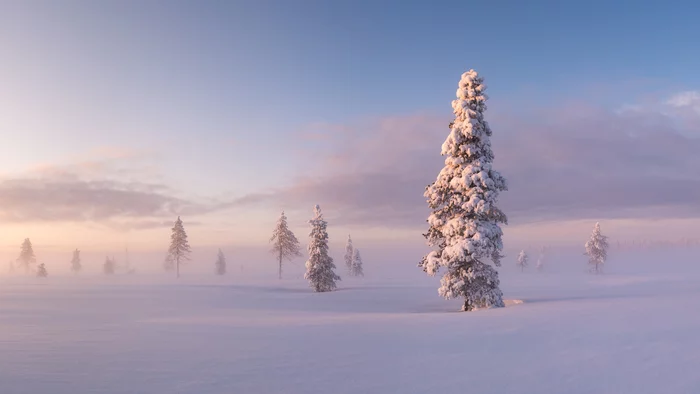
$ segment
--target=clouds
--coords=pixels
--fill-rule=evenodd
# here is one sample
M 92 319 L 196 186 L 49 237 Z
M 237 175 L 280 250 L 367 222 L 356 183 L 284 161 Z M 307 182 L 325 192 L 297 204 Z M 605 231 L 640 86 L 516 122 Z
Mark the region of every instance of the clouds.
M 191 201 L 179 196 L 166 185 L 147 181 L 152 175 L 149 170 L 148 161 L 136 154 L 113 150 L 99 150 L 99 158 L 89 158 L 66 165 L 40 165 L 28 173 L 0 180 L 0 221 L 7 223 L 36 222 L 95 222 L 116 230 L 145 229 L 170 225 L 173 217 L 180 214 L 187 215 L 203 214 L 218 209 L 219 205 Z
M 680 122 L 672 110 L 678 106 L 694 106 L 695 95 L 687 94 L 670 99 L 666 104 L 626 111 L 617 111 L 583 103 L 530 111 L 526 113 L 503 110 L 487 115 L 494 130 L 495 167 L 509 179 L 510 190 L 502 195 L 502 208 L 508 213 L 512 223 L 525 223 L 542 220 L 556 220 L 618 218 L 700 217 L 697 200 L 700 196 L 700 139 L 694 122 Z M 317 202 L 325 206 L 325 212 L 339 224 L 396 227 L 423 226 L 428 211 L 422 195 L 425 186 L 434 180 L 442 164 L 439 149 L 448 132 L 447 125 L 450 118 L 423 114 L 383 118 L 334 128 L 333 142 L 323 147 L 329 150 L 318 159 L 320 170 L 303 178 L 286 188 L 250 195 L 238 200 L 235 204 L 270 203 L 307 208 Z

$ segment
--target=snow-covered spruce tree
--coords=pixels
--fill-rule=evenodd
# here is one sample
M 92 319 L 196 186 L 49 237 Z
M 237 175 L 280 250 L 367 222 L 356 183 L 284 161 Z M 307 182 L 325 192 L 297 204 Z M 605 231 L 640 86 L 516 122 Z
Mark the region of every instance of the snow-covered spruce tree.
M 172 229 L 171 242 L 168 252 L 170 258 L 174 264 L 176 271 L 176 276 L 180 278 L 180 263 L 187 261 L 190 259 L 191 248 L 188 242 L 188 238 L 179 215 Z
M 175 267 L 175 264 L 173 259 L 169 252 L 167 253 L 163 262 L 163 267 L 166 272 L 174 271 Z
M 71 271 L 75 274 L 77 274 L 82 268 L 80 254 L 80 252 L 77 248 L 73 253 L 73 257 L 71 261 Z
M 215 271 L 217 275 L 225 275 L 226 273 L 226 260 L 224 255 L 220 248 L 218 251 L 217 259 L 215 263 Z
M 33 246 L 29 238 L 26 238 L 21 245 L 21 249 L 20 254 L 17 260 L 20 266 L 24 267 L 25 274 L 28 274 L 30 269 L 32 265 L 36 263 L 36 258 L 33 250 Z
M 536 265 L 536 269 L 539 273 L 540 272 L 544 270 L 545 256 L 546 258 L 547 249 L 546 247 L 542 247 L 540 251 Z
M 528 266 L 528 262 L 529 258 L 525 250 L 521 250 L 521 251 L 518 256 L 517 262 L 517 266 L 521 267 L 521 271 L 522 273 L 527 266 Z
M 42 263 L 37 266 L 36 276 L 39 277 L 47 277 L 48 275 L 46 268 L 44 263 Z
M 346 245 L 344 259 L 345 263 L 347 272 L 352 276 L 354 251 L 353 243 L 350 235 L 348 235 L 348 237 Z
M 116 262 L 113 258 L 107 257 L 106 258 L 105 262 L 103 265 L 103 271 L 105 275 L 112 275 L 115 273 L 116 267 Z
M 595 272 L 596 274 L 602 272 L 602 267 L 605 263 L 607 258 L 607 250 L 609 245 L 607 240 L 607 236 L 601 234 L 600 224 L 596 223 L 590 239 L 585 245 L 586 252 L 584 254 L 589 258 L 588 262 L 591 267 L 591 271 Z
M 328 254 L 328 242 L 327 223 L 324 219 L 319 205 L 314 206 L 314 216 L 309 222 L 311 229 L 309 236 L 309 241 L 308 250 L 309 258 L 306 263 L 306 272 L 304 278 L 310 282 L 310 286 L 317 292 L 326 292 L 336 289 L 336 281 L 341 279 L 334 271 L 335 267 L 332 259 Z
M 277 222 L 270 241 L 274 244 L 270 252 L 277 256 L 279 265 L 278 268 L 278 278 L 282 279 L 282 263 L 284 259 L 291 261 L 293 258 L 301 256 L 299 241 L 288 227 L 287 218 L 283 210 Z
M 352 262 L 350 274 L 355 277 L 364 276 L 363 269 L 363 264 L 359 249 L 355 248 L 353 251 Z
M 507 190 L 506 180 L 492 168 L 493 154 L 490 141 L 492 131 L 484 118 L 487 96 L 483 93 L 486 88 L 482 79 L 473 69 L 462 75 L 456 95 L 457 99 L 452 102 L 455 119 L 450 125 L 450 133 L 442 146 L 441 155 L 446 156 L 444 168 L 439 173 L 435 182 L 427 187 L 424 195 L 432 212 L 428 219 L 429 229 L 425 236 L 429 245 L 436 249 L 423 258 L 419 266 L 430 275 L 435 275 L 442 266 L 448 271 L 443 275 L 438 293 L 446 299 L 461 297 L 465 299 L 462 310 L 469 311 L 476 307 L 504 307 L 498 272 L 488 263 L 489 259 L 496 267 L 500 266 L 502 243 L 502 231 L 499 224 L 507 224 L 507 217 L 496 205 L 499 192 Z

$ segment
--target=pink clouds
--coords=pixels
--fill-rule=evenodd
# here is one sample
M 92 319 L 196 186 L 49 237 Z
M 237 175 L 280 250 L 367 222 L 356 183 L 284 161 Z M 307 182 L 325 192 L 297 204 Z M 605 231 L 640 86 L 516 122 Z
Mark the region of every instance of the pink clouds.
M 697 200 L 700 196 L 700 142 L 672 117 L 654 109 L 618 112 L 586 104 L 579 104 L 558 108 L 550 108 L 517 115 L 502 110 L 489 118 L 494 132 L 495 167 L 509 179 L 510 190 L 502 195 L 502 207 L 515 224 L 547 219 L 564 220 L 585 218 L 642 217 L 672 216 L 679 217 L 700 215 Z M 319 159 L 321 170 L 307 176 L 288 188 L 248 196 L 235 203 L 273 202 L 302 207 L 322 203 L 337 222 L 357 225 L 404 226 L 423 226 L 427 211 L 421 192 L 432 181 L 443 163 L 438 151 L 446 135 L 449 118 L 423 114 L 390 117 L 337 128 L 329 145 L 330 151 Z

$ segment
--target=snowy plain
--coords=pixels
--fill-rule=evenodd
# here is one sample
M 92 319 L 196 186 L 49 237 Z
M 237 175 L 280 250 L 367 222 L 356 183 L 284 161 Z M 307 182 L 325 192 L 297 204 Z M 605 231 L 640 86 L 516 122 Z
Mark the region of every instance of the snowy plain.
M 511 257 L 500 270 L 505 299 L 525 301 L 505 308 L 460 314 L 460 300 L 446 301 L 437 296 L 437 278 L 427 278 L 411 263 L 396 265 L 412 273 L 398 278 L 372 276 L 371 264 L 367 264 L 367 279 L 343 279 L 335 292 L 315 294 L 293 270 L 286 280 L 243 278 L 233 269 L 227 277 L 193 276 L 180 279 L 146 275 L 104 277 L 100 276 L 0 277 L 0 394 L 150 393 L 226 393 L 243 394 L 288 393 L 553 393 L 700 393 L 700 262 L 698 250 L 614 253 L 604 275 L 586 274 L 581 255 L 553 257 L 542 274 L 534 271 L 534 263 L 522 274 Z

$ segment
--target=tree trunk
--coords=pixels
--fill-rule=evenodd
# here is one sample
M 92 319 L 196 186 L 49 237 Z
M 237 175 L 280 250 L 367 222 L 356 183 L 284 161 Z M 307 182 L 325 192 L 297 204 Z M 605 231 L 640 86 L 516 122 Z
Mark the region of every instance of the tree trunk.
M 283 254 L 280 246 L 279 262 L 278 279 L 280 279 L 281 281 L 282 277 L 281 275 L 282 273 L 282 264 Z
M 180 276 L 179 267 L 180 263 L 180 260 L 179 255 L 176 259 L 176 277 L 179 278 Z
M 472 310 L 473 309 L 471 305 L 470 305 L 468 300 L 465 299 L 465 301 L 463 307 L 463 311 L 467 311 L 467 312 Z

